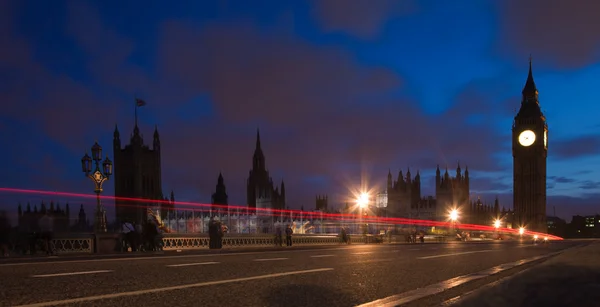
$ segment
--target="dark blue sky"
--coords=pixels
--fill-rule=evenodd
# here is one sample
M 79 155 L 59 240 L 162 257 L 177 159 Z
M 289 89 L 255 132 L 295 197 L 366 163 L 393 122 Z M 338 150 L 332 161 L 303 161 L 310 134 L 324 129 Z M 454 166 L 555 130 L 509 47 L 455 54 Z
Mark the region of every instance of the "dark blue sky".
M 512 166 L 510 130 L 527 74 L 529 54 L 533 56 L 534 76 L 549 126 L 548 208 L 555 206 L 558 216 L 598 213 L 600 194 L 600 151 L 599 91 L 595 90 L 600 72 L 600 5 L 594 1 L 582 1 L 571 7 L 564 1 L 394 1 L 372 0 L 268 1 L 178 1 L 165 6 L 164 1 L 3 1 L 0 5 L 0 132 L 0 157 L 5 164 L 0 186 L 85 193 L 92 192 L 92 184 L 80 172 L 80 158 L 96 139 L 112 153 L 112 132 L 117 123 L 124 138 L 133 128 L 133 95 L 144 98 L 148 104 L 140 110 L 140 126 L 149 143 L 153 127 L 158 124 L 162 142 L 164 193 L 174 190 L 177 200 L 208 202 L 221 170 L 233 204 L 245 203 L 245 185 L 254 148 L 256 127 L 260 127 L 267 164 L 275 181 L 285 180 L 291 208 L 313 208 L 315 194 L 329 194 L 334 204 L 342 202 L 365 179 L 371 188 L 383 184 L 389 168 L 396 175 L 400 169 L 422 172 L 423 195 L 432 195 L 435 165 L 455 169 L 458 161 L 470 168 L 473 195 L 491 203 L 497 194 L 503 206 L 512 207 Z M 41 196 L 1 194 L 0 206 L 13 211 L 17 200 L 37 202 Z M 110 182 L 105 189 L 109 195 L 114 189 Z

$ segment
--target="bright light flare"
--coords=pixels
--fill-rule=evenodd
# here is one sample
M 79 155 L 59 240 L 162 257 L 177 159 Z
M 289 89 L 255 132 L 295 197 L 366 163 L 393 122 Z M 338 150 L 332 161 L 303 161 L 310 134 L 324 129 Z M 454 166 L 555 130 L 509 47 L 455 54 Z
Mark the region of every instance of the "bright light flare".
M 452 211 L 451 209 L 450 216 L 449 214 L 451 220 L 454 222 L 459 219 L 459 214 L 457 209 L 453 209 Z
M 523 235 L 525 232 L 525 228 L 524 227 L 520 227 L 519 230 L 519 235 Z
M 364 192 L 360 194 L 357 200 L 357 203 L 359 207 L 364 208 L 368 206 L 370 197 L 368 193 L 364 193 Z
M 538 239 L 538 235 L 534 235 L 533 237 L 535 241 L 536 240 Z
M 501 226 L 501 221 L 497 219 L 496 221 L 495 219 L 494 226 L 496 228 L 500 228 Z

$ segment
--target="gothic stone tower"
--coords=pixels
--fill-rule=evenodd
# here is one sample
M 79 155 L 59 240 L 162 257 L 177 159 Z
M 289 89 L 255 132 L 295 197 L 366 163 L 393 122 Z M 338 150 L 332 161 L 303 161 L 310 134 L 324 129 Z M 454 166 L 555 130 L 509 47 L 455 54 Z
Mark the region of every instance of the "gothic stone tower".
M 470 194 L 470 183 L 468 167 L 467 166 L 463 175 L 460 164 L 458 164 L 455 177 L 450 177 L 447 167 L 443 176 L 441 175 L 439 165 L 436 170 L 436 213 L 436 219 L 441 220 L 447 220 L 449 212 L 453 209 L 457 209 L 463 212 L 468 211 Z
M 283 209 L 286 207 L 285 200 L 285 186 L 283 180 L 281 184 L 281 190 L 275 186 L 272 179 L 269 175 L 266 165 L 265 157 L 262 150 L 259 131 L 257 131 L 256 147 L 253 158 L 253 168 L 249 173 L 249 177 L 247 181 L 247 203 L 249 208 Z
M 226 187 L 224 183 L 224 179 L 221 173 L 219 175 L 215 193 L 212 194 L 212 205 L 213 203 L 212 209 L 215 210 L 227 210 L 222 207 L 221 206 L 226 205 L 228 205 L 228 196 L 226 191 Z M 215 205 L 221 205 L 218 209 Z
M 153 145 L 151 150 L 145 143 L 136 122 L 129 144 L 122 149 L 119 131 L 115 128 L 113 143 L 114 153 L 114 169 L 115 197 L 139 198 L 143 198 L 151 200 L 163 200 L 162 186 L 161 181 L 161 169 L 160 140 L 157 128 L 155 128 L 153 139 Z M 140 223 L 146 219 L 148 207 L 155 207 L 153 203 L 118 201 L 116 203 L 116 221 L 118 225 L 126 221 Z
M 391 171 L 388 172 L 387 183 L 388 205 L 388 209 L 393 216 L 400 217 L 409 217 L 409 212 L 410 208 L 416 208 L 420 200 L 421 196 L 420 175 L 418 170 L 414 179 L 411 175 L 410 168 L 407 171 L 406 177 L 403 176 L 402 170 L 400 170 L 396 181 L 393 181 Z
M 513 168 L 513 203 L 515 214 L 515 226 L 538 232 L 547 232 L 546 217 L 546 179 L 548 128 L 545 117 L 541 110 L 538 98 L 538 92 L 532 74 L 531 60 L 530 59 L 528 77 L 522 92 L 521 107 L 514 119 L 512 130 Z
M 327 212 L 328 210 L 328 196 L 326 195 L 322 196 L 318 195 L 316 197 L 315 210 L 323 212 Z

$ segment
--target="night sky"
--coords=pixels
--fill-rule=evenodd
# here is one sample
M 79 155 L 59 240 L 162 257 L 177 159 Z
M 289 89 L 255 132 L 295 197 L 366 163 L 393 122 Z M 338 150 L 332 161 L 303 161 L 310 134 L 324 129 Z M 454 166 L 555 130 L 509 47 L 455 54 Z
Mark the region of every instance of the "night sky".
M 432 195 L 436 164 L 454 174 L 458 161 L 470 170 L 472 197 L 491 203 L 497 194 L 502 206 L 512 207 L 511 125 L 521 100 L 521 91 L 526 80 L 530 53 L 542 108 L 549 122 L 548 212 L 570 220 L 571 215 L 600 213 L 600 115 L 598 83 L 600 72 L 600 2 L 591 0 L 570 5 L 560 0 L 521 1 L 411 1 L 357 0 L 273 1 L 144 1 L 0 1 L 0 158 L 3 164 L 0 187 L 91 193 L 94 185 L 81 172 L 80 159 L 97 139 L 112 159 L 112 134 L 117 124 L 124 141 L 133 130 L 135 95 L 148 102 L 139 111 L 140 128 L 149 145 L 156 124 L 161 136 L 164 193 L 174 190 L 177 200 L 209 203 L 220 170 L 224 176 L 231 204 L 245 205 L 245 185 L 252 162 L 257 127 L 260 131 L 267 165 L 275 182 L 285 180 L 288 205 L 292 208 L 314 209 L 315 194 L 328 194 L 331 206 L 343 202 L 362 184 L 375 189 L 383 189 L 389 168 L 396 178 L 399 170 L 421 171 L 423 195 Z M 37 203 L 50 197 L 0 193 L 0 206 L 14 214 L 17 201 Z M 105 186 L 107 196 L 114 192 L 112 181 Z M 63 203 L 69 199 L 54 197 Z

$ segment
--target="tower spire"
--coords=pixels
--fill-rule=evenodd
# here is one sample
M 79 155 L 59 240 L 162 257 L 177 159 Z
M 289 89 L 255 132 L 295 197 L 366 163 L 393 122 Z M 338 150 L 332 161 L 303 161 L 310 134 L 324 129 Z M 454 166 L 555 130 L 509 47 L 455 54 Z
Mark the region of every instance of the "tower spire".
M 256 145 L 256 149 L 260 149 L 261 145 L 260 140 L 260 135 L 259 128 L 257 128 L 257 132 Z
M 534 81 L 532 70 L 532 58 L 530 54 L 529 61 L 529 66 L 528 77 L 525 85 L 522 91 L 523 96 L 528 96 L 537 95 L 538 92 Z

